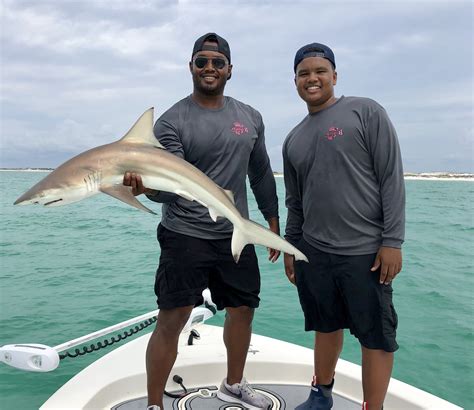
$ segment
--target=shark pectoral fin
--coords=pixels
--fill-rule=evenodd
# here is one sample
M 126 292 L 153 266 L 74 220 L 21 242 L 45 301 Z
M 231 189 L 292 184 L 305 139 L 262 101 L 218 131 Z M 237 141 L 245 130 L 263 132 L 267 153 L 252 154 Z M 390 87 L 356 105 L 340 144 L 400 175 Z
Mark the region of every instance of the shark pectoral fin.
M 233 257 L 235 262 L 238 263 L 241 253 L 243 249 L 249 242 L 244 233 L 238 229 L 234 226 L 234 229 L 231 242 L 231 249 Z
M 101 186 L 100 191 L 111 196 L 128 204 L 139 209 L 149 213 L 156 214 L 155 212 L 151 210 L 146 207 L 136 199 L 132 192 L 132 188 L 121 185 L 112 185 L 110 186 Z

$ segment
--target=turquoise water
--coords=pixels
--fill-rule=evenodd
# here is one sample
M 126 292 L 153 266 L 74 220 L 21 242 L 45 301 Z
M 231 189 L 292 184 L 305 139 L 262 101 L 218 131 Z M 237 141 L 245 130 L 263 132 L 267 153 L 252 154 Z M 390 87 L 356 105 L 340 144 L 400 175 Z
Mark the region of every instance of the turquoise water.
M 70 206 L 48 209 L 41 207 L 15 207 L 11 204 L 22 193 L 45 175 L 44 173 L 0 172 L 0 330 L 0 345 L 11 343 L 42 343 L 52 346 L 155 309 L 153 289 L 154 275 L 159 255 L 155 234 L 158 217 L 143 213 L 102 194 Z M 473 215 L 474 183 L 459 181 L 407 181 L 407 236 L 404 248 L 404 268 L 394 285 L 395 301 L 400 320 L 398 341 L 401 347 L 396 355 L 394 377 L 467 408 L 473 408 L 474 353 L 473 332 L 473 240 L 474 226 Z M 254 332 L 311 347 L 314 337 L 303 332 L 303 321 L 295 289 L 286 281 L 281 260 L 273 265 L 266 261 L 264 248 L 258 248 L 261 262 L 262 280 L 261 308 L 256 313 Z M 83 368 L 107 352 L 110 348 L 80 358 L 63 360 L 55 372 L 42 374 L 26 373 L 0 364 L 0 409 L 36 409 L 60 386 Z M 348 333 L 342 358 L 360 364 L 359 345 Z M 283 181 L 277 180 L 282 220 L 286 218 Z M 253 199 L 251 205 L 251 219 L 263 222 Z M 211 323 L 223 324 L 223 316 L 221 312 Z M 143 198 L 153 208 L 159 210 L 158 206 Z

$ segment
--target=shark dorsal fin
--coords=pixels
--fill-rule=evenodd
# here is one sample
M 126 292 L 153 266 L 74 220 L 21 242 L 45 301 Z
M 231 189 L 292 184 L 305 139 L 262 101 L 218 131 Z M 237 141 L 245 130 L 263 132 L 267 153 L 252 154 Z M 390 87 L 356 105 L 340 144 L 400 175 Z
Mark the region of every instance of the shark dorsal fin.
M 145 144 L 152 145 L 156 147 L 164 149 L 164 148 L 159 142 L 154 135 L 153 130 L 153 120 L 154 108 L 152 107 L 144 112 L 131 128 L 120 141 L 121 142 L 139 144 Z

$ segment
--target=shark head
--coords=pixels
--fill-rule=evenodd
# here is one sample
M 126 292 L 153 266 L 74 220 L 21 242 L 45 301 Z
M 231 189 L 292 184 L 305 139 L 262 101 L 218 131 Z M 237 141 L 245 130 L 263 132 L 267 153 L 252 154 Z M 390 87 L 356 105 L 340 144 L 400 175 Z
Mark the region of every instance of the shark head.
M 64 163 L 22 195 L 13 203 L 17 205 L 37 204 L 47 206 L 60 206 L 79 201 L 90 196 L 103 192 L 143 210 L 145 208 L 139 205 L 131 193 L 131 188 L 126 188 L 122 185 L 124 170 L 137 168 L 137 164 L 133 164 L 133 157 L 130 153 L 131 146 L 150 146 L 158 148 L 163 148 L 153 134 L 153 108 L 149 108 L 137 121 L 123 138 L 116 142 L 97 147 L 82 153 Z
M 13 205 L 29 205 L 29 204 L 49 206 L 60 206 L 79 201 L 96 193 L 98 182 L 100 179 L 98 172 L 80 172 L 76 169 L 72 178 L 69 167 L 65 168 L 61 167 L 51 173 L 18 198 Z

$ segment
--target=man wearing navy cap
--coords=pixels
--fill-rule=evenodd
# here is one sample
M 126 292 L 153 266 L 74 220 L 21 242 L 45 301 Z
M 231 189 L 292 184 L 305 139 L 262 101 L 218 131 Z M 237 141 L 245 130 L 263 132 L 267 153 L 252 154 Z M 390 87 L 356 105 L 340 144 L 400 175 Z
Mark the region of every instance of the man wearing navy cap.
M 217 394 L 221 400 L 242 404 L 247 408 L 266 409 L 271 405 L 264 395 L 257 392 L 248 384 L 243 375 L 251 334 L 251 327 L 254 311 L 259 306 L 260 276 L 254 245 L 246 245 L 237 265 L 234 261 L 231 252 L 232 223 L 223 217 L 214 222 L 210 217 L 208 209 L 200 204 L 169 193 L 159 192 L 144 188 L 140 175 L 125 173 L 124 184 L 132 187 L 135 195 L 145 193 L 149 199 L 163 203 L 162 218 L 157 234 L 161 249 L 160 261 L 156 276 L 155 291 L 160 310 L 156 328 L 151 337 L 147 351 L 148 404 L 150 409 L 163 408 L 163 392 L 177 354 L 178 338 L 194 306 L 202 303 L 202 291 L 208 287 L 219 310 L 226 309 L 224 329 L 224 341 L 227 351 L 227 374 Z M 223 94 L 226 83 L 232 75 L 231 54 L 227 41 L 215 33 L 207 33 L 195 41 L 189 67 L 194 86 L 192 94 L 175 104 L 158 119 L 154 127 L 154 135 L 167 150 L 191 163 L 209 176 L 218 185 L 233 192 L 236 207 L 244 217 L 248 217 L 246 182 L 247 175 L 260 210 L 274 233 L 279 234 L 278 205 L 275 182 L 265 146 L 264 125 L 260 113 L 251 107 Z M 280 251 L 269 249 L 269 259 L 275 263 Z
M 371 99 L 356 97 L 335 97 L 334 90 L 337 80 L 335 56 L 331 49 L 323 44 L 311 43 L 298 50 L 294 60 L 295 83 L 298 93 L 307 105 L 308 115 L 288 134 L 283 147 L 284 174 L 288 214 L 285 238 L 308 256 L 310 264 L 295 262 L 293 256 L 285 254 L 285 272 L 291 282 L 297 286 L 300 301 L 305 317 L 305 331 L 315 331 L 315 366 L 312 387 L 307 401 L 298 406 L 296 410 L 331 409 L 333 404 L 332 395 L 336 364 L 343 345 L 343 329 L 348 328 L 360 341 L 362 353 L 363 408 L 373 410 L 382 409 L 392 370 L 394 353 L 398 347 L 396 340 L 397 317 L 392 301 L 392 282 L 402 267 L 401 246 L 404 240 L 405 206 L 405 194 L 401 156 L 396 132 L 383 107 Z

